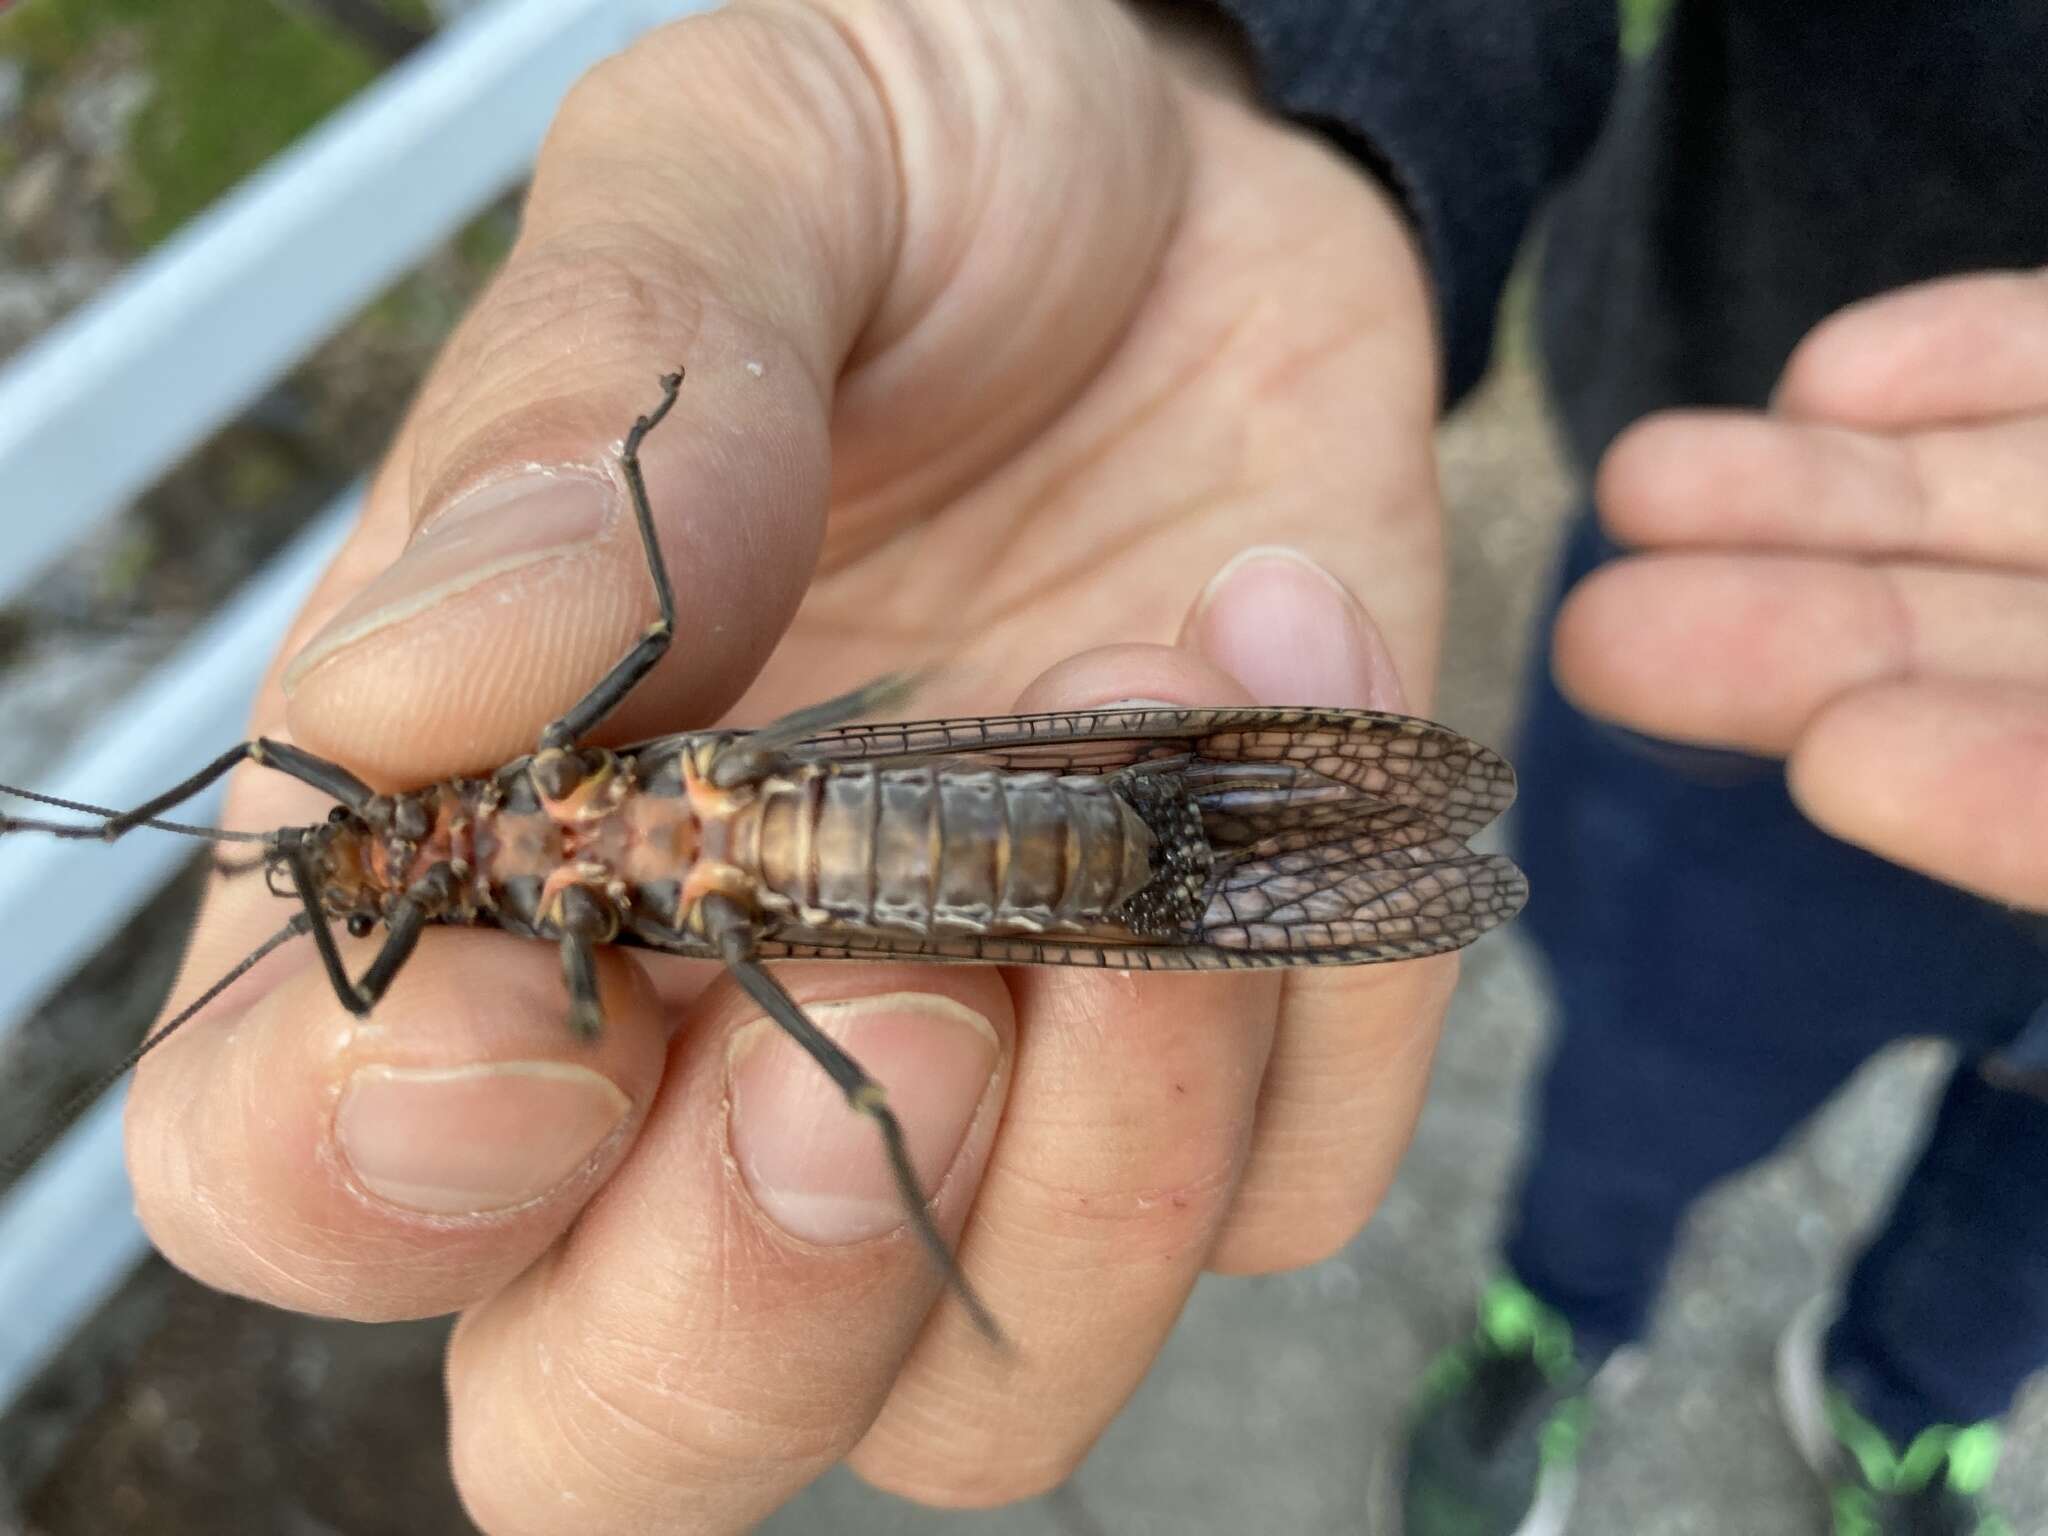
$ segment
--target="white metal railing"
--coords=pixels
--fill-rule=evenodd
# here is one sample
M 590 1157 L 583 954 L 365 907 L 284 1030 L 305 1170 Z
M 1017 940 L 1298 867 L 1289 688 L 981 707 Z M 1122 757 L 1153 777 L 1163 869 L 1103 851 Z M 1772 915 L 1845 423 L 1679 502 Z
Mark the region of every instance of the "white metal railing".
M 0 374 L 0 603 L 14 597 L 469 218 L 523 179 L 561 95 L 586 68 L 660 22 L 710 7 L 713 0 L 496 0 L 478 5 L 122 277 L 100 298 L 38 339 Z M 336 504 L 146 680 L 44 782 L 56 792 L 101 804 L 133 804 L 237 739 L 265 659 L 353 518 L 354 492 Z M 0 1202 L 0 1407 L 11 1399 L 146 1251 L 120 1162 L 119 1095 L 109 1095 Z M 174 840 L 135 836 L 110 846 L 13 837 L 0 844 L 0 1040 L 173 875 L 191 849 Z

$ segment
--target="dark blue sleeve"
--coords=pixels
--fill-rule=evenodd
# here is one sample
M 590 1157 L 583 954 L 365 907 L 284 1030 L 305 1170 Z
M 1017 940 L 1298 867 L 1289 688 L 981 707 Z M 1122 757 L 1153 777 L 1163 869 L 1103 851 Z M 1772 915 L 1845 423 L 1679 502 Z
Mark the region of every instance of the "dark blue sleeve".
M 1326 133 L 1384 178 L 1405 204 L 1420 234 L 1434 280 L 1449 402 L 1474 385 L 1486 366 L 1501 290 L 1535 207 L 1591 147 L 1613 92 L 1618 70 L 1617 0 L 1204 0 L 1236 23 L 1246 41 L 1264 99 L 1279 113 Z

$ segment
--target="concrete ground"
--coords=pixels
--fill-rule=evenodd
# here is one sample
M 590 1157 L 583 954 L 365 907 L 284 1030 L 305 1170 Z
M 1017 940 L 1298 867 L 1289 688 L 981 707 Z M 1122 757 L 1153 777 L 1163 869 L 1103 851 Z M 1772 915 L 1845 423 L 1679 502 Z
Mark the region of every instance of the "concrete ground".
M 1524 1091 L 1541 1052 L 1547 1007 L 1529 956 L 1508 933 L 1486 940 L 1471 953 L 1419 1136 L 1388 1202 L 1366 1232 L 1340 1257 L 1292 1276 L 1205 1281 L 1151 1376 L 1071 1484 L 1054 1497 L 991 1514 L 935 1514 L 871 1491 L 843 1472 L 827 1476 L 765 1526 L 772 1535 L 1182 1536 L 1390 1531 L 1375 1502 L 1382 1463 L 1421 1365 L 1463 1327 L 1466 1302 L 1484 1273 L 1523 1124 Z M 42 1470 L 12 1525 L 0 1498 L 0 1536 L 246 1530 L 316 1536 L 462 1531 L 442 1463 L 436 1324 L 374 1330 L 295 1319 L 205 1293 L 158 1268 L 140 1277 L 103 1332 L 150 1335 L 143 1347 L 87 1341 L 44 1393 Z M 1879 1209 L 1944 1064 L 1938 1047 L 1906 1047 L 1878 1060 L 1780 1157 L 1714 1195 L 1697 1214 L 1662 1310 L 1644 1379 L 1590 1443 L 1577 1536 L 1791 1536 L 1823 1530 L 1824 1508 L 1778 1428 L 1770 1392 L 1770 1352 L 1782 1324 L 1839 1270 L 1843 1253 Z M 1446 482 L 1456 527 L 1454 624 L 1440 715 L 1483 739 L 1503 740 L 1531 609 L 1567 492 L 1550 456 L 1527 371 L 1511 363 L 1445 433 Z M 2048 1533 L 2048 1393 L 2036 1393 L 2020 1413 L 2000 1485 L 2022 1534 Z

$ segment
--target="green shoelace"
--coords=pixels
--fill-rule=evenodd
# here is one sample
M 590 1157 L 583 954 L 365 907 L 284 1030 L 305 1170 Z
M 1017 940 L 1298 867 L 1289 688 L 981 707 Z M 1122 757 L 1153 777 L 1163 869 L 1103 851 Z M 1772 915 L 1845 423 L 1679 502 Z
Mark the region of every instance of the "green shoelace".
M 1570 1325 L 1511 1276 L 1501 1275 L 1490 1282 L 1481 1295 L 1474 1337 L 1469 1343 L 1441 1352 L 1424 1373 L 1424 1398 L 1437 1402 L 1461 1389 L 1470 1380 L 1476 1356 L 1529 1354 L 1547 1379 L 1561 1386 L 1571 1381 L 1578 1369 Z M 1575 1395 L 1560 1403 L 1543 1426 L 1540 1454 L 1546 1467 L 1575 1461 L 1589 1416 L 1586 1398 Z
M 1829 1390 L 1826 1408 L 1831 1430 L 1856 1463 L 1866 1487 L 1838 1486 L 1832 1498 L 1837 1536 L 1879 1536 L 1881 1529 L 1875 1504 L 1878 1496 L 1909 1496 L 1927 1489 L 1938 1475 L 1945 1475 L 1948 1486 L 1965 1497 L 1979 1497 L 1988 1487 L 1998 1465 L 2002 1441 L 1997 1425 L 1987 1422 L 1966 1426 L 1934 1425 L 1920 1432 L 1901 1454 L 1887 1436 L 1859 1412 L 1840 1391 Z M 1997 1515 L 1986 1515 L 1972 1536 L 2016 1536 L 2009 1523 Z

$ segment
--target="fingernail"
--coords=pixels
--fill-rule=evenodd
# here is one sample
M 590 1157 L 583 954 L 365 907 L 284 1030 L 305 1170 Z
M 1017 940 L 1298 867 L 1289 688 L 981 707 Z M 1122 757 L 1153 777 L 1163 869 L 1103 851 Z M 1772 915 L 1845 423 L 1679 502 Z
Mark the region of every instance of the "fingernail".
M 893 1231 L 907 1220 L 874 1121 L 856 1112 L 817 1065 L 764 1017 L 739 1029 L 729 1048 L 730 1137 L 741 1171 L 754 1200 L 784 1231 L 812 1243 L 855 1243 Z M 999 1056 L 998 1036 L 986 1018 L 947 996 L 905 993 L 806 1006 L 806 1012 L 885 1088 L 888 1103 L 902 1123 L 912 1165 L 926 1194 L 933 1194 L 950 1169 L 984 1097 Z
M 1211 661 L 1238 679 L 1260 703 L 1271 706 L 1309 705 L 1396 710 L 1405 708 L 1405 695 L 1384 640 L 1356 597 L 1333 575 L 1299 551 L 1283 546 L 1258 546 L 1238 554 L 1213 577 L 1194 607 L 1184 635 Z
M 443 1069 L 367 1066 L 352 1074 L 337 1113 L 336 1134 L 342 1153 L 364 1188 L 382 1200 L 407 1209 L 441 1215 L 482 1214 L 524 1204 L 547 1195 L 576 1173 L 627 1118 L 632 1103 L 616 1085 L 594 1071 L 563 1063 L 536 1061 Z
M 417 614 L 455 594 L 514 569 L 569 554 L 597 538 L 605 530 L 619 502 L 618 488 L 608 479 L 581 472 L 532 470 L 485 484 L 465 494 L 422 524 L 398 560 L 343 606 L 294 658 L 282 677 L 288 695 L 313 668 L 351 644 Z

